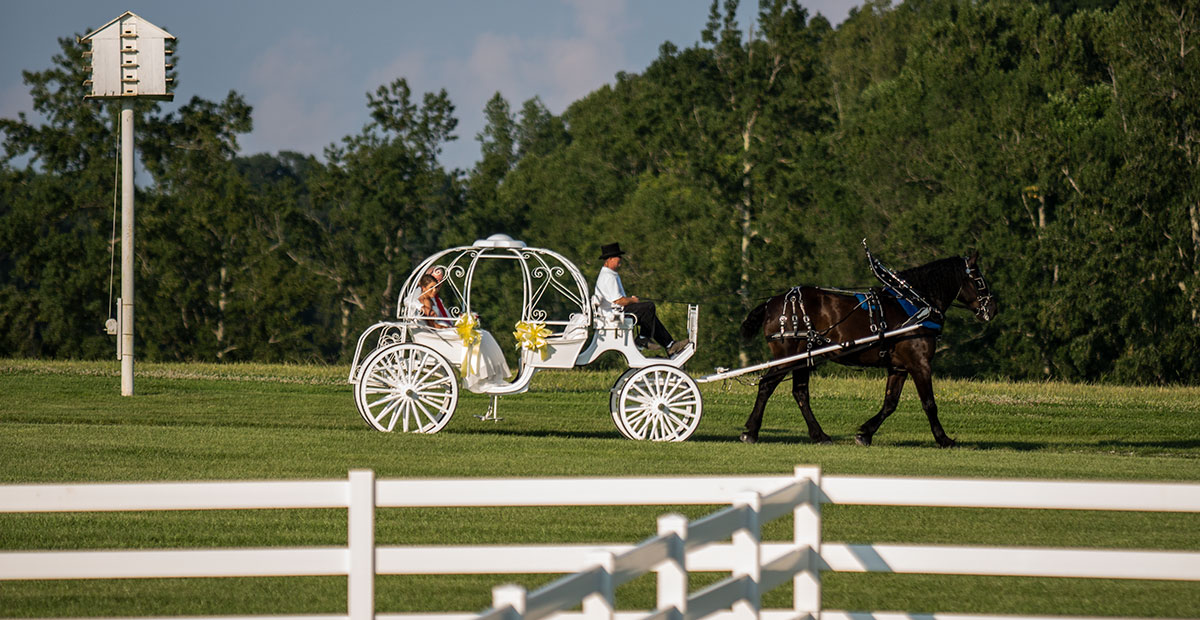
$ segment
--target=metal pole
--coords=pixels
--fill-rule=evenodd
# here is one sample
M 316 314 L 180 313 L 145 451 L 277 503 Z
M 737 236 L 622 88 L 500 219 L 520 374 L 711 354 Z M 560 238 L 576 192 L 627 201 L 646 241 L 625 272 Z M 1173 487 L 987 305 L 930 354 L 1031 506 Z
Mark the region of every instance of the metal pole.
M 133 179 L 134 163 L 134 100 L 126 98 L 122 101 L 121 118 L 122 209 L 121 274 L 121 320 L 120 324 L 121 384 L 121 396 L 132 396 L 134 392 L 134 285 L 133 281 L 134 261 L 134 183 Z

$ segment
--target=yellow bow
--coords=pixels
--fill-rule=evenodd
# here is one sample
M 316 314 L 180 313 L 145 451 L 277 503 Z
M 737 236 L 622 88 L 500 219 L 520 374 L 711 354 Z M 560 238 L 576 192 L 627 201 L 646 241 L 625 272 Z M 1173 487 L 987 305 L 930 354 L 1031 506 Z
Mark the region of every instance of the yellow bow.
M 477 328 L 479 322 L 473 315 L 468 313 L 460 316 L 456 321 L 454 327 L 464 346 L 463 358 L 460 367 L 462 375 L 477 374 L 479 369 L 481 336 Z
M 548 355 L 546 337 L 550 336 L 552 332 L 542 323 L 521 321 L 516 324 L 516 330 L 513 334 L 520 348 L 539 353 L 541 360 L 545 361 Z

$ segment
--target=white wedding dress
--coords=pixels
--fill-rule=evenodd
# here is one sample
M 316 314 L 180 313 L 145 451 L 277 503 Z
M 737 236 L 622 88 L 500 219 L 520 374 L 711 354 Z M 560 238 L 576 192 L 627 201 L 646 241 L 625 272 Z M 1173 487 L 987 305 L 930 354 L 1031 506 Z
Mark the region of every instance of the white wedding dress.
M 470 347 L 464 354 L 466 358 L 460 368 L 465 388 L 474 393 L 485 393 L 488 388 L 507 384 L 507 379 L 512 373 L 505 358 L 504 353 L 495 339 L 488 330 L 478 329 L 480 340 L 477 347 Z M 434 313 L 429 322 L 436 330 L 451 332 L 453 338 L 458 339 L 453 325 L 455 319 L 448 313 L 438 297 L 434 297 L 432 306 Z M 414 315 L 420 315 L 422 306 L 417 296 L 413 295 L 407 302 Z

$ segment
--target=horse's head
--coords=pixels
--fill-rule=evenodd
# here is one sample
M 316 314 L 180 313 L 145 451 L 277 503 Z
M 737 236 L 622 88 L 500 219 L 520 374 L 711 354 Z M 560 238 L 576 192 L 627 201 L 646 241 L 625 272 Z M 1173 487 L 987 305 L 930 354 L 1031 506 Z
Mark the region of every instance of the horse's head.
M 989 321 L 997 315 L 997 302 L 986 282 L 983 274 L 978 265 L 978 253 L 973 251 L 971 255 L 963 258 L 965 269 L 965 279 L 959 291 L 957 299 L 973 311 L 980 320 Z

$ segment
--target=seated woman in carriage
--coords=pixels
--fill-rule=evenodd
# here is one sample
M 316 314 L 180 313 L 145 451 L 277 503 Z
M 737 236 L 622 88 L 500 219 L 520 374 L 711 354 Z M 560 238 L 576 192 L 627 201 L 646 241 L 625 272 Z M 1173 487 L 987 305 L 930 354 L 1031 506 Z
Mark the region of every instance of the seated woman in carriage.
M 489 331 L 478 329 L 480 338 L 479 347 L 468 348 L 468 358 L 464 366 L 463 380 L 466 388 L 473 392 L 479 392 L 488 386 L 506 382 L 511 373 L 502 349 Z M 434 329 L 455 329 L 455 320 L 447 310 L 438 293 L 441 283 L 436 273 L 425 273 L 419 280 L 419 293 L 410 304 L 416 308 L 421 316 L 428 317 L 427 324 Z

